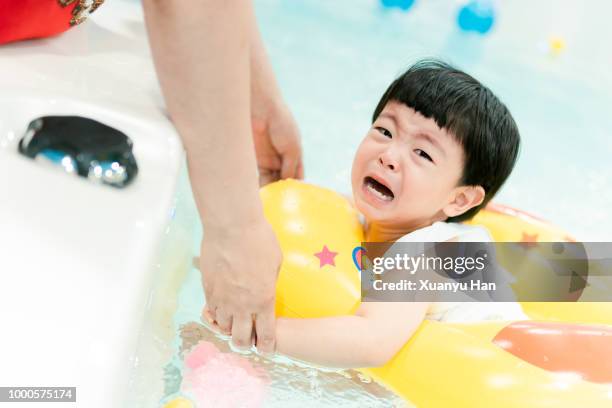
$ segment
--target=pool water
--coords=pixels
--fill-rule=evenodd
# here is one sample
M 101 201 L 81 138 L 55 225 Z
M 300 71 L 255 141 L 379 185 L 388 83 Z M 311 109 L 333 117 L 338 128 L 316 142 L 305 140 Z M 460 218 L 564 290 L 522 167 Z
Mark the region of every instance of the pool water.
M 165 401 L 179 395 L 186 395 L 198 403 L 198 407 L 260 407 L 296 408 L 307 407 L 407 407 L 411 406 L 388 390 L 356 371 L 325 369 L 290 361 L 281 357 L 270 360 L 262 358 L 253 353 L 240 356 L 234 354 L 229 358 L 231 351 L 226 338 L 212 333 L 199 324 L 201 310 L 204 304 L 199 271 L 192 267 L 180 292 L 178 309 L 174 319 L 177 330 L 185 332 L 185 324 L 196 329 L 189 332 L 197 334 L 178 336 L 174 343 L 175 355 L 165 368 L 164 389 Z M 198 341 L 215 346 L 222 354 L 221 361 L 229 361 L 227 365 L 212 367 L 215 372 L 210 372 L 206 369 L 197 371 L 198 377 L 195 382 L 201 384 L 201 388 L 188 384 L 189 370 L 185 363 L 185 357 Z M 257 373 L 246 379 L 241 369 L 245 366 Z M 243 360 L 237 365 L 236 358 Z
M 353 156 L 361 139 L 368 129 L 372 112 L 380 96 L 391 81 L 413 62 L 422 57 L 437 57 L 460 67 L 490 87 L 510 108 L 521 130 L 522 148 L 517 167 L 495 200 L 540 216 L 565 229 L 577 238 L 586 241 L 607 241 L 612 227 L 612 165 L 612 114 L 612 76 L 609 72 L 612 56 L 605 38 L 612 38 L 612 27 L 606 22 L 612 6 L 603 1 L 591 2 L 588 8 L 581 2 L 531 1 L 496 2 L 496 19 L 492 32 L 483 36 L 463 33 L 457 28 L 456 18 L 461 1 L 419 1 L 407 12 L 382 9 L 378 1 L 257 0 L 256 10 L 263 36 L 282 90 L 299 124 L 302 134 L 307 181 L 350 194 L 350 169 Z M 391 393 L 352 372 L 326 372 L 311 368 L 268 363 L 251 354 L 247 361 L 266 372 L 269 382 L 264 406 L 400 406 L 404 403 Z M 203 301 L 199 271 L 191 269 L 181 291 L 175 321 L 176 328 L 198 320 Z M 181 352 L 181 339 L 177 338 L 175 359 L 166 366 L 165 396 L 177 395 L 185 373 Z M 228 351 L 226 342 L 208 333 L 201 336 L 223 351 Z M 566 46 L 557 56 L 551 50 L 550 41 L 563 41 Z

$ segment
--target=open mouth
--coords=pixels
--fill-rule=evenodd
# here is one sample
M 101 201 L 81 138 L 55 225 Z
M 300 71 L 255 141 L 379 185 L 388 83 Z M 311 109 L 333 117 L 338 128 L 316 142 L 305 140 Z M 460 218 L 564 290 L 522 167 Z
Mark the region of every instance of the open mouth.
M 368 175 L 364 180 L 364 187 L 369 191 L 375 196 L 384 201 L 391 201 L 394 199 L 394 195 L 392 191 L 388 187 Z

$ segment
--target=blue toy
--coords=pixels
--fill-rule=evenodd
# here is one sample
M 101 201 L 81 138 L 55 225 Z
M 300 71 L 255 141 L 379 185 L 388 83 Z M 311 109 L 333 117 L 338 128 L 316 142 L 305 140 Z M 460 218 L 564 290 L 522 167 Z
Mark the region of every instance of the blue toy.
M 386 8 L 398 8 L 405 11 L 410 9 L 413 5 L 415 1 L 416 0 L 381 0 L 381 4 Z
M 483 0 L 472 0 L 460 9 L 458 16 L 458 23 L 460 28 L 464 31 L 473 31 L 481 34 L 485 34 L 493 27 L 495 16 L 493 5 L 491 1 Z

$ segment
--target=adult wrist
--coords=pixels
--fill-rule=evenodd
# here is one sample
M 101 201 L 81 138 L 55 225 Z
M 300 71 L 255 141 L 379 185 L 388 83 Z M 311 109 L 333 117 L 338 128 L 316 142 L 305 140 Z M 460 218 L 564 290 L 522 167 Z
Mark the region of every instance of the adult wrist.
M 227 235 L 239 235 L 244 233 L 245 229 L 251 229 L 263 225 L 267 222 L 263 213 L 263 209 L 258 197 L 255 203 L 251 203 L 250 207 L 244 208 L 236 208 L 229 206 L 217 211 L 211 210 L 205 211 L 207 214 L 202 216 L 202 224 L 204 232 Z

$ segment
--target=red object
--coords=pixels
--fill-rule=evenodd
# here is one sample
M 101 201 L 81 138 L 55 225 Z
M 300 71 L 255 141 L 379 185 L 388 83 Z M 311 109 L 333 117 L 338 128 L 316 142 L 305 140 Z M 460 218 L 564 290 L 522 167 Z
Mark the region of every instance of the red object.
M 75 1 L 71 4 L 67 6 L 62 6 L 58 0 L 0 0 L 0 44 L 21 40 L 45 37 L 56 35 L 68 30 L 71 26 L 70 22 L 73 16 L 72 13 L 80 1 Z
M 592 382 L 605 384 L 612 383 L 612 361 L 610 357 L 612 353 L 612 328 L 607 326 L 585 325 L 552 322 L 520 321 L 507 326 L 499 332 L 493 340 L 494 343 L 521 359 L 541 368 L 553 372 L 572 372 L 579 375 L 585 380 Z

